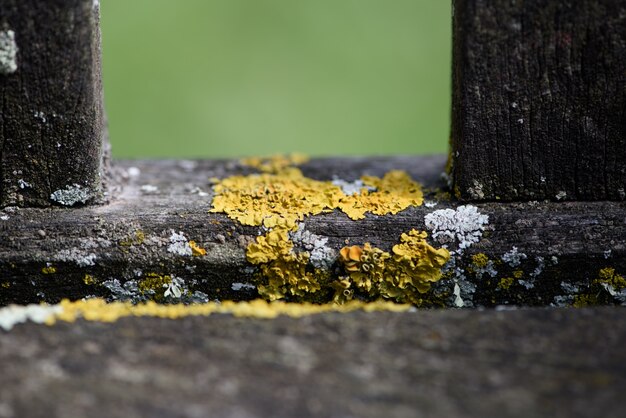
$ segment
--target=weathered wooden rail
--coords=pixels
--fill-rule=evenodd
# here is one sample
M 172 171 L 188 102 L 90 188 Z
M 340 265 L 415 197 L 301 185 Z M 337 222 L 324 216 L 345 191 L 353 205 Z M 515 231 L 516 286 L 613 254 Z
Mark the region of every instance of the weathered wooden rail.
M 626 303 L 626 5 L 621 0 L 454 0 L 453 99 L 451 153 L 446 157 L 331 158 L 302 161 L 120 161 L 108 166 L 100 73 L 99 2 L 90 0 L 0 0 L 0 306 L 99 297 L 112 301 L 182 303 L 279 297 L 289 301 L 339 302 L 382 298 L 427 307 L 559 306 L 622 305 Z M 406 416 L 418 413 L 451 416 L 619 416 L 623 413 L 625 324 L 623 307 L 580 309 L 466 310 L 333 314 L 268 322 L 222 316 L 184 319 L 126 318 L 112 325 L 84 321 L 47 328 L 33 324 L 23 325 L 0 338 L 0 416 L 204 416 L 208 410 L 222 416 Z M 242 200 L 209 213 L 229 187 L 241 192 Z M 0 310 L 0 327 L 13 326 L 26 310 Z M 412 180 L 397 174 L 388 183 L 381 179 L 392 170 L 404 170 Z M 263 178 L 255 193 L 237 186 Z M 45 321 L 37 312 L 58 309 L 33 307 L 28 318 Z M 360 219 L 354 215 L 362 205 L 371 209 Z M 237 215 L 237 206 L 252 205 Z

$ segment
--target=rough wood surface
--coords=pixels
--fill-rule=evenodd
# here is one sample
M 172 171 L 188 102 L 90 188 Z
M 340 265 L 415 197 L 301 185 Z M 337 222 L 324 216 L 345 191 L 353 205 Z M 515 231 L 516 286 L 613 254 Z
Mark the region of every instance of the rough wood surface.
M 65 297 L 74 299 L 92 295 L 115 298 L 120 296 L 122 289 L 112 290 L 114 280 L 134 286 L 146 279 L 148 274 L 171 275 L 184 279 L 190 290 L 204 292 L 209 299 L 250 299 L 258 296 L 254 286 L 240 286 L 259 283 L 258 270 L 246 261 L 245 248 L 262 232 L 260 228 L 242 226 L 221 214 L 209 213 L 213 193 L 208 178 L 255 171 L 234 161 L 136 161 L 118 163 L 115 169 L 121 182 L 113 188 L 113 201 L 108 205 L 70 209 L 5 209 L 0 215 L 0 304 L 37 302 L 41 301 L 56 302 Z M 626 275 L 626 204 L 617 202 L 541 202 L 523 203 L 482 203 L 475 206 L 478 212 L 490 218 L 479 241 L 454 257 L 445 279 L 441 280 L 437 304 L 453 306 L 459 302 L 454 296 L 455 285 L 459 285 L 464 306 L 492 306 L 500 304 L 532 305 L 606 303 L 623 303 L 624 291 L 612 296 L 597 280 L 602 269 L 611 268 L 618 275 Z M 367 215 L 363 220 L 353 221 L 338 211 L 306 218 L 304 222 L 306 230 L 328 240 L 327 245 L 336 255 L 343 246 L 370 243 L 387 251 L 398 242 L 400 234 L 414 228 L 432 233 L 425 224 L 425 216 L 438 210 L 455 209 L 459 206 L 438 189 L 445 158 L 439 157 L 316 159 L 300 167 L 307 176 L 329 180 L 335 174 L 348 181 L 358 179 L 362 174 L 381 175 L 391 169 L 405 169 L 427 188 L 425 205 L 408 209 L 394 216 Z M 207 250 L 207 255 L 196 257 L 179 255 L 168 250 L 172 232 L 181 233 Z M 335 263 L 330 270 L 335 277 L 346 273 Z M 473 255 L 485 255 L 478 265 Z
M 624 200 L 626 195 L 626 4 L 623 0 L 454 0 L 452 175 L 456 194 L 466 200 Z
M 113 324 L 80 322 L 50 327 L 32 324 L 19 325 L 9 333 L 0 332 L 0 416 L 5 417 L 203 417 L 400 417 L 419 416 L 456 417 L 622 417 L 626 402 L 623 394 L 626 389 L 626 313 L 623 308 L 501 311 L 420 311 L 412 313 L 374 313 L 326 314 L 297 319 L 281 317 L 275 320 L 239 319 L 223 315 L 175 320 L 128 318 Z
M 103 146 L 105 139 L 100 60 L 99 5 L 92 0 L 0 0 L 0 39 L 0 65 L 0 207 L 7 205 L 32 206 L 69 205 L 102 200 Z

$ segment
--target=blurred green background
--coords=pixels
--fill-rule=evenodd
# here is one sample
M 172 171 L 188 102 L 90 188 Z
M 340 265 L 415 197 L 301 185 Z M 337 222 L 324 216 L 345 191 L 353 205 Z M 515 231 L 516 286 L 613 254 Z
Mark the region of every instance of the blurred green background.
M 446 151 L 449 128 L 451 33 L 449 0 L 101 0 L 105 95 L 114 157 L 225 157 L 269 154 L 298 151 L 313 155 L 421 154 Z

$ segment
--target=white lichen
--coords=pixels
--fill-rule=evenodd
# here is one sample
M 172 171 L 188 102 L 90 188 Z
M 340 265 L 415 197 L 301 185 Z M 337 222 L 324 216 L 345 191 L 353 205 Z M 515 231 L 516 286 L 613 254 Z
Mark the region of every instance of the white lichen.
M 461 291 L 460 287 L 457 282 L 456 284 L 455 282 L 453 290 L 454 301 L 454 305 L 459 308 L 461 308 L 465 306 L 465 304 L 462 297 L 461 296 Z
M 44 112 L 42 111 L 35 111 L 34 113 L 34 117 L 39 120 L 43 123 L 45 124 L 47 121 L 47 119 Z
M 297 231 L 290 233 L 290 237 L 296 246 L 301 248 L 309 252 L 309 260 L 315 268 L 328 269 L 332 266 L 337 256 L 336 251 L 327 246 L 328 238 L 317 235 L 306 230 L 303 222 L 299 227 Z
M 604 252 L 603 254 L 605 259 L 609 259 L 611 257 L 612 251 L 613 250 L 609 249 L 605 251 Z
M 435 211 L 425 216 L 425 225 L 431 231 L 431 235 L 434 240 L 446 247 L 450 244 L 456 244 L 460 252 L 474 244 L 480 241 L 481 238 L 489 219 L 487 215 L 481 214 L 475 206 L 468 205 L 460 206 L 456 209 L 444 209 Z
M 18 179 L 18 185 L 20 189 L 23 189 L 32 187 L 31 184 L 22 179 Z
M 87 254 L 83 251 L 76 248 L 73 248 L 69 250 L 68 249 L 60 251 L 56 256 L 57 261 L 70 262 L 74 262 L 80 267 L 95 266 L 96 254 L 92 253 Z
M 192 249 L 187 239 L 182 232 L 176 233 L 175 231 L 171 231 L 171 234 L 169 238 L 170 243 L 167 250 L 171 253 L 182 256 L 192 256 Z
M 20 306 L 18 305 L 10 305 L 0 309 L 0 327 L 6 331 L 11 330 L 16 324 L 23 323 L 30 321 L 41 324 L 46 322 L 50 317 L 62 311 L 62 306 L 52 306 L 31 304 L 33 305 Z
M 166 289 L 163 295 L 167 298 L 180 299 L 183 293 L 183 289 L 187 290 L 186 289 L 185 283 L 183 279 L 173 276 L 170 283 L 162 285 Z
M 365 189 L 369 191 L 374 191 L 376 188 L 369 186 L 365 185 L 362 180 L 358 179 L 352 182 L 348 182 L 335 176 L 334 175 L 332 182 L 333 185 L 340 187 L 345 195 L 357 195 L 361 193 L 362 189 Z
M 135 167 L 130 167 L 127 169 L 127 173 L 129 177 L 136 177 L 140 176 L 141 172 L 139 168 Z
M 6 221 L 10 219 L 9 215 L 3 214 L 4 215 L 0 215 L 0 220 Z
M 521 264 L 522 260 L 527 259 L 527 255 L 518 251 L 517 247 L 514 246 L 509 252 L 505 253 L 502 257 L 502 261 L 506 263 L 511 267 L 516 267 Z
M 158 193 L 159 190 L 157 186 L 146 184 L 147 185 L 142 185 L 140 189 L 142 193 L 147 194 L 154 194 Z
M 192 194 L 196 194 L 201 197 L 205 197 L 209 196 L 209 193 L 205 192 L 199 187 L 195 187 L 190 190 L 191 195 Z
M 255 290 L 256 288 L 256 286 L 252 284 L 248 283 L 243 283 L 235 282 L 237 283 L 232 283 L 231 287 L 233 291 L 250 290 Z
M 77 184 L 67 186 L 63 189 L 58 190 L 51 194 L 50 199 L 60 204 L 67 206 L 73 206 L 79 203 L 84 204 L 93 197 L 90 189 Z
M 425 207 L 428 208 L 432 208 L 436 206 L 437 206 L 438 203 L 437 202 L 429 201 L 425 201 L 424 204 Z
M 0 31 L 0 74 L 6 75 L 11 74 L 16 72 L 18 68 L 17 59 L 18 48 L 15 39 L 15 32 L 12 30 Z
M 566 198 L 567 197 L 567 193 L 564 191 L 560 191 L 556 194 L 555 198 L 558 200 L 562 200 Z

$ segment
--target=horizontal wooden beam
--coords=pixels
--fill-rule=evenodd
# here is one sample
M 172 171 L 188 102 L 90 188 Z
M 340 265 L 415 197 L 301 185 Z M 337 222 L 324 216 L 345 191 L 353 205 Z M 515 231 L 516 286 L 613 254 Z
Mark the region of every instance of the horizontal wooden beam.
M 270 416 L 275 417 L 320 416 L 399 417 L 403 416 L 478 417 L 621 417 L 624 405 L 626 350 L 626 312 L 618 308 L 572 310 L 531 309 L 510 311 L 440 310 L 398 313 L 380 312 L 375 313 L 325 314 L 298 319 L 283 317 L 273 320 L 258 320 L 221 315 L 174 320 L 151 318 L 126 318 L 113 324 L 80 321 L 49 326 L 31 324 L 18 325 L 7 334 L 0 329 L 0 384 L 2 388 L 2 414 L 8 416 L 62 416 L 116 417 L 139 416 L 172 417 L 206 415 L 207 410 L 216 416 Z
M 96 296 L 112 299 L 143 298 L 139 285 L 146 286 L 159 277 L 180 278 L 189 298 L 196 292 L 199 299 L 249 299 L 258 297 L 257 287 L 267 283 L 259 268 L 246 260 L 246 248 L 267 230 L 262 227 L 245 226 L 221 213 L 211 213 L 213 193 L 210 179 L 257 172 L 237 161 L 126 161 L 115 164 L 116 179 L 111 205 L 64 210 L 59 208 L 29 209 L 6 208 L 0 215 L 0 304 L 24 303 Z M 425 204 L 393 215 L 380 216 L 368 214 L 364 219 L 355 221 L 338 211 L 305 217 L 302 223 L 304 235 L 295 245 L 296 252 L 312 251 L 314 246 L 326 255 L 327 281 L 350 275 L 340 261 L 339 251 L 342 247 L 369 243 L 387 252 L 399 242 L 401 234 L 414 229 L 428 232 L 428 243 L 437 249 L 445 245 L 454 253 L 443 271 L 443 277 L 424 297 L 425 306 L 570 305 L 623 303 L 626 295 L 619 278 L 626 275 L 626 204 L 615 202 L 572 202 L 484 203 L 466 207 L 453 200 L 441 187 L 440 175 L 444 168 L 444 156 L 430 157 L 353 158 L 316 159 L 299 166 L 304 175 L 314 179 L 353 182 L 364 174 L 380 176 L 393 169 L 405 170 L 425 187 Z M 191 240 L 207 253 L 193 255 L 190 245 Z M 317 300 L 331 300 L 332 293 L 322 292 Z
M 540 200 L 626 200 L 626 49 L 626 2 L 619 0 L 454 0 L 453 85 L 451 172 L 455 194 L 465 200 L 483 201 Z

